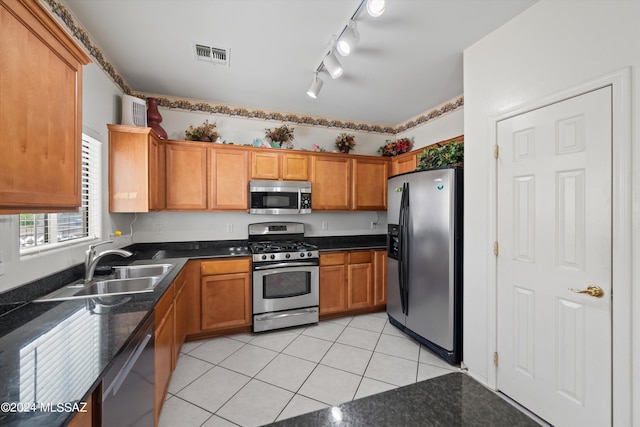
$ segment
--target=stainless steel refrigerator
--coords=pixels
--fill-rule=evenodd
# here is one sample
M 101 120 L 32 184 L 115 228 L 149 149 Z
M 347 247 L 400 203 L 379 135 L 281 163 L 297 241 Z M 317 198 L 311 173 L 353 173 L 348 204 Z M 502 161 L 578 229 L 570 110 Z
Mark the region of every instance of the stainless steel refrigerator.
M 463 169 L 456 167 L 444 167 L 429 170 L 407 173 L 390 178 L 388 182 L 387 289 L 387 312 L 391 323 L 418 341 L 443 359 L 452 364 L 460 362 L 462 355 L 462 257 Z

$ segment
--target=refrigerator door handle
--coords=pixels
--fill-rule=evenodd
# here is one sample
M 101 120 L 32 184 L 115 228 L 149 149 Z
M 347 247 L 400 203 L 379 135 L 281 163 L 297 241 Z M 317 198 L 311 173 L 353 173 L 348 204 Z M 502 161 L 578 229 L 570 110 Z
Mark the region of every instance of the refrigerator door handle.
M 404 289 L 403 298 L 404 298 L 403 303 L 406 316 L 409 314 L 409 308 L 408 304 L 409 296 L 409 280 L 410 258 L 410 234 L 409 230 L 410 214 L 410 186 L 407 181 L 405 191 L 403 192 L 404 198 L 404 205 L 403 209 L 404 219 L 404 226 L 403 230 L 404 234 L 404 242 L 405 246 L 403 249 L 403 268 L 402 268 L 404 277 L 403 280 L 403 291 Z
M 401 196 L 399 217 L 398 248 L 398 273 L 400 297 L 402 313 L 405 314 L 404 293 L 404 272 L 403 270 L 404 262 L 404 209 L 405 193 L 406 183 L 403 183 L 402 196 Z

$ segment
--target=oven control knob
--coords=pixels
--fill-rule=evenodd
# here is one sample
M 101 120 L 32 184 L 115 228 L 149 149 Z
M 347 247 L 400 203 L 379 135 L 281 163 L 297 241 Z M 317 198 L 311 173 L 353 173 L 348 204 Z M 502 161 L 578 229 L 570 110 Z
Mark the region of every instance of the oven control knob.
M 270 257 L 272 260 L 275 259 L 275 255 L 273 254 L 271 255 L 270 256 Z
M 307 257 L 311 257 L 312 256 L 311 252 L 308 252 L 307 255 Z
M 267 258 L 267 256 L 266 255 L 262 255 L 261 258 L 262 260 L 266 260 Z
M 304 257 L 306 255 L 304 253 L 300 253 L 300 257 Z
M 291 257 L 291 255 L 287 253 L 285 256 L 287 259 Z

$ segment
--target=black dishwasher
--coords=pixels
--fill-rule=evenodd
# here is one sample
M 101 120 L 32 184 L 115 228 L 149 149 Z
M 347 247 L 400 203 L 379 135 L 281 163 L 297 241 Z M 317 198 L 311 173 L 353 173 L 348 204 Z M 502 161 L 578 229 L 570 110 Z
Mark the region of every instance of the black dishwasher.
M 138 331 L 122 353 L 116 359 L 113 365 L 107 372 L 103 380 L 102 427 L 146 427 L 154 425 L 154 312 L 149 317 Z

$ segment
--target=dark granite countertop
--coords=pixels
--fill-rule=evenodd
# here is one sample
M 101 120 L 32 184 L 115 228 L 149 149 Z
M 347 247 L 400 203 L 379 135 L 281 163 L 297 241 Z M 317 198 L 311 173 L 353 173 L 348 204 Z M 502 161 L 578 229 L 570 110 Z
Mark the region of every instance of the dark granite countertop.
M 153 311 L 157 302 L 180 271 L 188 259 L 182 258 L 161 261 L 173 264 L 173 268 L 151 292 L 110 298 L 113 308 L 96 308 L 96 304 L 91 298 L 58 302 L 28 303 L 3 315 L 0 320 L 0 404 L 15 404 L 7 410 L 5 405 L 0 413 L 0 426 L 57 426 L 65 424 L 75 413 L 35 410 L 28 406 L 23 408 L 22 403 L 31 402 L 38 404 L 71 404 L 85 401 L 92 389 L 97 385 L 116 357 L 127 345 L 136 331 Z
M 125 248 L 135 254 L 125 259 L 118 256 L 108 256 L 101 261 L 100 265 L 116 265 L 169 262 L 175 266 L 156 287 L 154 292 L 117 297 L 117 306 L 99 313 L 91 299 L 85 299 L 57 302 L 34 303 L 30 302 L 82 277 L 85 267 L 79 265 L 0 294 L 0 402 L 71 403 L 84 401 L 137 330 L 152 313 L 156 303 L 189 259 L 250 256 L 246 240 L 145 243 L 134 244 Z M 305 240 L 319 246 L 320 251 L 370 249 L 385 249 L 386 235 L 368 236 L 312 237 Z M 55 426 L 64 424 L 76 414 L 62 412 L 28 411 L 23 413 L 0 411 L 0 425 L 19 426 L 48 425 Z
M 277 427 L 345 426 L 390 427 L 404 426 L 402 427 L 454 426 L 467 427 L 472 426 L 485 427 L 540 426 L 535 421 L 464 373 L 453 373 L 417 383 L 314 412 L 283 420 L 270 425 Z

